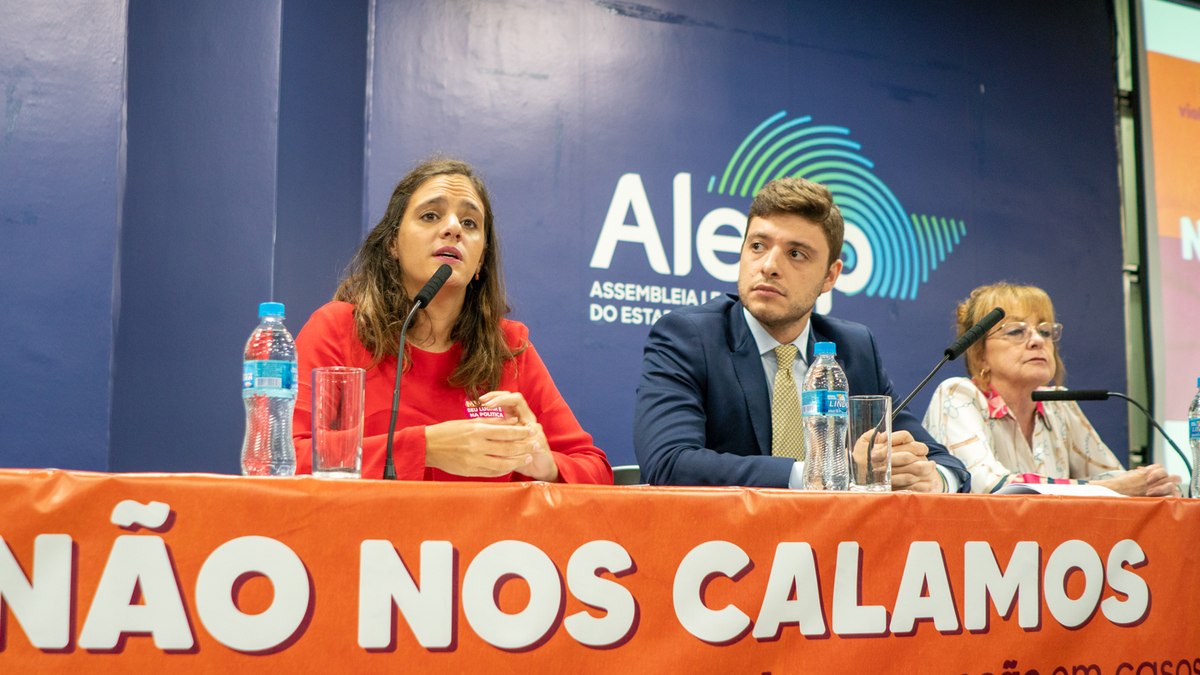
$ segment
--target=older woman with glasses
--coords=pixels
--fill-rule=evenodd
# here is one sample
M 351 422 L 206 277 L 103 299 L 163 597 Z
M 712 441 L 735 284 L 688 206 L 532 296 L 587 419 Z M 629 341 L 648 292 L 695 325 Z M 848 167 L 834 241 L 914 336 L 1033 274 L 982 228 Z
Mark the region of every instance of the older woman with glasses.
M 1092 483 L 1132 496 L 1178 496 L 1179 477 L 1170 475 L 1157 464 L 1126 472 L 1074 402 L 1032 402 L 1030 393 L 1051 383 L 1062 385 L 1065 372 L 1058 345 L 1064 327 L 1055 321 L 1053 305 L 1043 289 L 1003 282 L 976 288 L 957 308 L 957 331 L 960 336 L 995 306 L 1006 310 L 1005 321 L 966 352 L 967 378 L 955 377 L 941 383 L 934 394 L 924 420 L 925 428 L 968 466 L 973 492 L 992 494 L 1011 482 Z

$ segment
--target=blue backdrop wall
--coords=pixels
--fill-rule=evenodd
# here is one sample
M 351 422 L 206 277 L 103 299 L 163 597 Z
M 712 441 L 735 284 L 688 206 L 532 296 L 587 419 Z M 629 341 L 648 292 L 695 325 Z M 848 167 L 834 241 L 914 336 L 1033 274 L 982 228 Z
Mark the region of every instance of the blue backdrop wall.
M 294 331 L 331 290 L 341 266 L 359 240 L 362 196 L 363 110 L 367 26 L 366 3 L 340 3 L 331 14 L 329 4 L 305 1 L 172 3 L 132 0 L 129 13 L 128 166 L 120 267 L 121 299 L 114 364 L 111 469 L 118 471 L 154 469 L 237 472 L 244 415 L 241 400 L 230 387 L 245 342 L 257 321 L 257 303 L 270 298 L 286 302 Z
M 0 466 L 42 466 L 102 470 L 108 467 L 111 366 L 113 343 L 114 288 L 121 185 L 121 137 L 124 90 L 126 7 L 124 0 L 43 4 L 0 2 L 0 115 L 0 331 Z
M 261 299 L 285 301 L 294 332 L 329 294 L 360 237 L 380 217 L 394 183 L 417 161 L 436 152 L 461 156 L 481 168 L 492 192 L 515 317 L 524 322 L 575 413 L 617 463 L 632 461 L 630 422 L 642 341 L 658 313 L 733 288 L 737 240 L 754 187 L 775 174 L 798 173 L 830 183 L 848 215 L 847 273 L 822 307 L 873 327 L 899 391 L 915 385 L 952 336 L 952 306 L 976 285 L 1000 279 L 1028 281 L 1049 289 L 1067 329 L 1063 347 L 1074 386 L 1122 389 L 1125 385 L 1111 29 L 1107 3 L 975 6 L 944 2 L 862 2 L 855 8 L 791 2 L 583 2 L 321 3 L 298 0 L 180 4 L 133 0 L 113 3 L 104 43 L 45 55 L 47 72 L 32 70 L 14 44 L 35 52 L 72 14 L 59 7 L 38 24 L 27 9 L 0 23 L 0 74 L 9 94 L 0 165 L 4 247 L 3 381 L 33 377 L 33 388 L 4 387 L 0 401 L 11 434 L 0 442 L 0 465 L 235 472 L 242 428 L 237 361 Z M 86 126 L 55 119 L 36 132 L 13 110 L 15 93 L 43 91 L 45 103 L 70 109 L 77 90 L 54 92 L 50 69 L 108 95 Z M 1091 416 L 1118 454 L 1125 455 L 1124 414 Z M 127 165 L 122 166 L 121 104 L 127 100 Z M 52 331 L 66 302 L 74 329 Z M 41 166 L 49 181 L 23 177 L 27 166 Z M 61 424 L 63 410 L 82 410 L 78 424 Z M 128 26 L 128 85 L 120 57 Z
M 368 213 L 378 219 L 394 183 L 416 159 L 438 150 L 466 157 L 481 166 L 490 181 L 516 317 L 530 325 L 531 335 L 578 417 L 616 461 L 632 461 L 630 422 L 646 322 L 674 304 L 618 297 L 624 292 L 684 300 L 734 288 L 737 243 L 754 186 L 779 173 L 799 173 L 831 183 L 851 222 L 846 273 L 827 302 L 833 314 L 865 322 L 874 328 L 897 389 L 906 392 L 932 367 L 951 337 L 953 305 L 977 285 L 1007 278 L 1042 285 L 1057 299 L 1067 331 L 1063 346 L 1077 386 L 1124 387 L 1118 200 L 1113 123 L 1113 83 L 1109 17 L 1103 3 L 1023 5 L 960 3 L 861 3 L 857 11 L 822 3 L 624 2 L 418 5 L 380 1 L 376 7 L 369 118 Z M 1124 453 L 1123 415 L 1094 415 L 1098 427 Z M 928 394 L 912 404 L 923 412 Z M 962 374 L 955 363 L 944 374 Z
M 151 468 L 175 471 L 203 466 L 231 471 L 238 465 L 228 457 L 237 446 L 240 402 L 229 399 L 225 373 L 255 316 L 255 302 L 271 296 L 274 255 L 280 3 L 246 4 L 230 0 L 200 3 L 130 2 L 129 30 L 127 183 L 121 241 L 120 296 L 114 363 L 111 468 L 117 472 Z

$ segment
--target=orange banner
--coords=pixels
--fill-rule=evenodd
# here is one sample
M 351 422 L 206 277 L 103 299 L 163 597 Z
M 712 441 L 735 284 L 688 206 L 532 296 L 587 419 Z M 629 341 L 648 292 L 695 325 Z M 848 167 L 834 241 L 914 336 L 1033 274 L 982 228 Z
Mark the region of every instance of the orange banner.
M 926 673 L 1200 673 L 1200 623 L 1194 597 L 1200 581 L 1195 539 L 1200 532 L 1200 500 L 889 494 L 824 494 L 774 490 L 422 483 L 251 478 L 204 475 L 114 475 L 43 471 L 0 471 L 0 671 L 227 671 L 263 667 L 300 671 L 400 670 L 410 672 L 868 672 L 905 670 Z

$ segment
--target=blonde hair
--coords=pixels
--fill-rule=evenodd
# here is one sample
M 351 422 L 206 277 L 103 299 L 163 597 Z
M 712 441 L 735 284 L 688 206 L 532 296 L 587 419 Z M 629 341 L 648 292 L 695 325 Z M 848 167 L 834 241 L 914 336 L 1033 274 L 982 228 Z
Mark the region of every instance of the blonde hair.
M 1047 293 L 1040 287 L 1004 282 L 976 287 L 966 299 L 959 303 L 956 310 L 957 336 L 961 336 L 994 307 L 1005 309 L 1006 317 L 1002 322 L 1010 321 L 1007 317 L 1015 314 L 1030 317 L 1035 315 L 1047 322 L 1055 322 L 1053 305 Z M 974 344 L 966 352 L 965 364 L 968 375 L 982 390 L 990 386 L 990 374 L 984 366 L 985 337 Z M 1060 349 L 1054 348 L 1055 373 L 1053 379 L 1056 385 L 1062 385 L 1066 372 Z

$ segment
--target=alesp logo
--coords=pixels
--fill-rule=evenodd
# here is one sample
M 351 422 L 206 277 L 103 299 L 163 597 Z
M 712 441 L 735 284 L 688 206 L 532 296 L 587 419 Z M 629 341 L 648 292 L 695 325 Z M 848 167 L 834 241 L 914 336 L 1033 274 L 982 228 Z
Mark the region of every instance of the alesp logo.
M 967 233 L 963 220 L 906 212 L 892 190 L 873 173 L 874 163 L 861 154 L 861 145 L 850 138 L 847 127 L 814 124 L 809 116 L 790 118 L 783 110 L 763 121 L 743 138 L 719 176 L 714 174 L 707 181 L 707 193 L 739 199 L 745 206 L 768 181 L 793 175 L 827 185 L 847 222 L 842 255 L 845 267 L 834 289 L 844 294 L 905 300 L 915 300 L 920 287 Z M 680 172 L 673 179 L 672 251 L 669 258 L 641 176 L 630 172 L 619 177 L 590 262 L 592 269 L 609 269 L 616 255 L 635 255 L 639 247 L 652 271 L 666 277 L 689 277 L 676 284 L 643 284 L 595 279 L 590 287 L 589 319 L 594 322 L 649 325 L 674 306 L 700 304 L 723 292 L 713 288 L 737 281 L 737 260 L 747 217 L 742 210 L 722 206 L 709 211 L 693 226 L 691 173 Z M 827 293 L 818 300 L 817 311 L 828 312 L 833 301 Z M 693 274 L 693 261 L 697 261 L 708 277 Z M 707 288 L 692 288 L 698 282 Z

